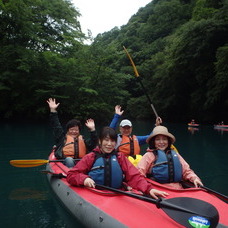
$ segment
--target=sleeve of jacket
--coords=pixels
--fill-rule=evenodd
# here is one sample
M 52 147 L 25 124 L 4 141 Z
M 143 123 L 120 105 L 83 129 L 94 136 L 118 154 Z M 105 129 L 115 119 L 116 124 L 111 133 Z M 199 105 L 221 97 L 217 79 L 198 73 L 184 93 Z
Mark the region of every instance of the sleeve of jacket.
M 135 189 L 139 190 L 147 194 L 149 193 L 149 192 L 153 187 L 150 183 L 146 181 L 145 177 L 141 175 L 139 171 L 122 153 L 119 153 L 118 156 L 118 160 L 121 167 L 125 175 L 125 179 L 128 185 Z
M 141 145 L 148 143 L 146 142 L 147 138 L 151 135 L 147 135 L 143 136 L 136 136 L 138 140 L 140 146 Z
M 115 114 L 109 126 L 110 127 L 114 129 L 116 129 L 118 122 L 121 116 L 119 114 Z
M 86 148 L 87 146 L 87 151 L 90 152 L 98 145 L 98 139 L 96 129 L 95 131 L 91 131 L 90 134 L 90 139 L 85 140 Z
M 95 154 L 94 153 L 90 153 L 86 155 L 72 168 L 72 169 L 68 171 L 67 178 L 68 183 L 75 186 L 82 186 L 84 185 L 84 181 L 88 176 L 89 178 L 88 173 L 90 170 L 93 164 L 95 158 Z
M 64 132 L 59 120 L 58 115 L 58 113 L 56 112 L 51 112 L 50 115 L 49 120 L 50 118 L 50 125 L 53 131 L 54 139 L 55 143 L 57 144 L 61 141 L 64 136 Z

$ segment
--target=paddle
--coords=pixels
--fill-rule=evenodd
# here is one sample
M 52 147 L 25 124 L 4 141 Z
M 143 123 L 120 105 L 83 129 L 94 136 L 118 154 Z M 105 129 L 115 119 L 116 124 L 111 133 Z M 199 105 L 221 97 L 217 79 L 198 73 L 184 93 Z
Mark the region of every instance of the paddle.
M 64 159 L 58 160 L 53 160 L 37 159 L 31 159 L 29 160 L 11 160 L 10 163 L 12 166 L 19 167 L 27 168 L 28 167 L 33 167 L 40 166 L 46 164 L 50 162 L 62 162 L 66 161 Z M 77 161 L 81 160 L 79 159 L 73 159 Z
M 98 184 L 96 184 L 96 188 L 97 187 L 108 190 L 141 200 L 155 204 L 157 207 L 162 209 L 167 215 L 180 224 L 186 227 L 208 227 L 212 228 L 217 226 L 219 219 L 218 211 L 214 206 L 204 201 L 198 199 L 186 197 L 179 197 L 168 199 L 161 199 L 157 200 L 147 197 L 127 192 L 121 190 Z
M 161 208 L 167 215 L 177 222 L 186 227 L 206 227 L 206 225 L 211 225 L 207 227 L 213 228 L 217 226 L 219 219 L 218 211 L 214 206 L 204 201 L 193 198 L 185 197 L 180 197 L 169 199 L 161 199 L 157 200 L 148 197 L 127 192 L 121 190 L 106 186 L 98 184 L 96 184 L 96 187 L 107 190 L 124 195 L 155 204 L 156 204 L 157 208 Z M 51 174 L 55 177 L 60 178 L 66 178 L 66 175 L 61 173 L 57 174 L 47 170 L 42 171 L 42 173 Z M 190 225 L 194 223 L 194 226 Z
M 217 197 L 222 200 L 226 203 L 228 203 L 228 196 L 225 195 L 220 193 L 205 186 L 200 186 L 200 188 L 204 189 L 209 192 L 216 196 Z M 189 187 L 194 187 L 193 183 L 187 182 L 181 182 L 183 186 L 188 188 Z
M 227 202 L 225 203 L 228 203 L 228 196 L 225 195 L 220 193 L 205 186 L 200 186 L 200 188 L 202 188 L 208 191 L 209 192 L 213 193 L 215 195 L 219 198 Z
M 123 45 L 124 50 L 126 53 L 133 67 L 135 74 L 135 75 L 141 86 L 144 92 L 144 93 L 146 96 L 155 115 L 157 119 L 158 115 L 153 104 L 152 103 L 152 102 L 143 84 L 136 67 L 129 53 L 125 47 Z

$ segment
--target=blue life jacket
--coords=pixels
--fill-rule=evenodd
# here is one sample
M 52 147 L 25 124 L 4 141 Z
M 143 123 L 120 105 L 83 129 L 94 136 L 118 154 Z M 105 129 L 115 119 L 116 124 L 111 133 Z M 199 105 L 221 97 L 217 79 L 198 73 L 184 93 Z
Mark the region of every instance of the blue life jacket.
M 180 182 L 182 179 L 182 166 L 176 152 L 173 150 L 165 152 L 165 151 L 160 150 L 156 150 L 154 153 L 157 158 L 153 168 L 152 167 L 151 174 L 151 178 L 160 183 L 165 183 Z
M 105 156 L 102 154 L 97 154 L 93 166 L 88 174 L 95 182 L 95 183 L 103 185 L 112 187 L 113 188 L 121 188 L 123 180 L 123 172 L 118 162 L 116 154 L 113 154 L 109 156 Z

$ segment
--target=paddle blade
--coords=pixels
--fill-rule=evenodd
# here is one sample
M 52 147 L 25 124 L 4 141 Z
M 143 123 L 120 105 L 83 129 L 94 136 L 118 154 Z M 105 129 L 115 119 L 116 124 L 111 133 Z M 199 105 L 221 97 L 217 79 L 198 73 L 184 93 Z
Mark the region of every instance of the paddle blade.
M 34 167 L 43 165 L 48 163 L 49 161 L 50 160 L 39 159 L 35 159 L 33 160 L 11 160 L 10 163 L 12 166 L 17 167 L 27 168 L 28 167 Z
M 219 219 L 219 215 L 217 210 L 213 205 L 201 200 L 193 198 L 185 197 L 176 197 L 178 198 L 173 198 L 162 201 L 161 207 L 164 212 L 173 219 L 177 222 L 189 228 L 196 227 L 209 228 L 207 227 L 213 228 L 217 227 Z M 174 205 L 179 206 L 186 209 L 186 211 L 176 210 L 172 207 Z M 171 207 L 168 207 L 170 203 Z
M 124 50 L 126 53 L 131 63 L 134 70 L 135 76 L 138 77 L 139 77 L 139 74 L 135 65 L 129 53 L 125 47 L 123 45 Z

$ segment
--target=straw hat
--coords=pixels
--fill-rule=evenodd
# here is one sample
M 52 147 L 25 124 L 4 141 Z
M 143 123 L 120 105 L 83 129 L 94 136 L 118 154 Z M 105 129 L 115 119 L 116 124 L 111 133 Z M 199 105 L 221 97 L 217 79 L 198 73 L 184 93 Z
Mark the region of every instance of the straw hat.
M 172 143 L 176 142 L 175 141 L 175 137 L 170 133 L 169 133 L 167 128 L 163 126 L 156 126 L 153 130 L 152 134 L 147 138 L 146 142 L 149 143 L 150 140 L 154 137 L 158 135 L 164 135 L 170 138 Z

